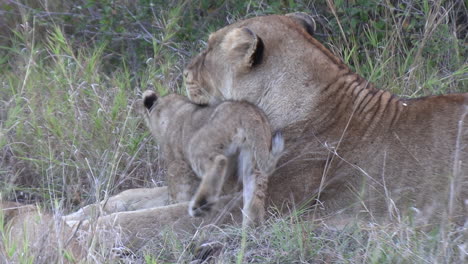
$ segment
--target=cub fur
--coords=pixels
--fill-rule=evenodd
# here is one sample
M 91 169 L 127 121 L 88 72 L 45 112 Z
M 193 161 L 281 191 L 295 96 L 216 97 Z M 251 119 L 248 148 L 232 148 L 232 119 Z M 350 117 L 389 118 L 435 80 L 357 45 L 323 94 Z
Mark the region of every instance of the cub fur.
M 466 221 L 468 200 L 468 114 L 468 94 L 452 94 L 413 99 L 401 99 L 385 91 L 378 89 L 354 72 L 313 37 L 314 23 L 312 18 L 302 13 L 283 16 L 276 15 L 250 18 L 225 27 L 211 34 L 208 40 L 208 47 L 188 64 L 184 73 L 187 91 L 190 99 L 198 103 L 216 103 L 223 100 L 246 100 L 257 106 L 265 112 L 274 130 L 281 130 L 289 149 L 295 149 L 279 161 L 281 166 L 269 182 L 269 201 L 280 207 L 286 200 L 296 204 L 308 201 L 318 201 L 324 210 L 319 210 L 323 217 L 340 218 L 358 214 L 373 219 L 387 218 L 400 220 L 407 213 L 416 214 L 417 219 L 429 220 L 439 218 Z
M 265 203 L 268 179 L 275 169 L 276 164 L 282 153 L 284 145 L 282 137 L 278 132 L 272 139 L 272 132 L 268 120 L 262 111 L 248 102 L 242 102 L 226 101 L 214 106 L 203 106 L 192 103 L 185 97 L 174 93 L 160 98 L 152 91 L 145 91 L 143 95 L 143 104 L 146 109 L 145 119 L 153 136 L 161 148 L 164 159 L 170 163 L 174 162 L 178 164 L 187 163 L 186 167 L 190 167 L 201 181 L 189 205 L 189 214 L 193 216 L 202 216 L 209 212 L 218 200 L 221 194 L 226 181 L 233 178 L 237 175 L 243 186 L 243 225 L 262 221 L 264 217 Z M 181 178 L 185 175 L 170 175 L 170 177 Z M 226 188 L 233 188 L 232 184 Z

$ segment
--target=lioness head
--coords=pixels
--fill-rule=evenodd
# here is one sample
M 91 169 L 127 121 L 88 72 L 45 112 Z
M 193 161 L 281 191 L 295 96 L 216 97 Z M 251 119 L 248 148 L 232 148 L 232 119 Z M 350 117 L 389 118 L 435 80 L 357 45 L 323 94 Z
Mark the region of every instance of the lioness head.
M 327 50 L 316 40 L 312 36 L 315 26 L 313 19 L 309 16 L 302 13 L 296 13 L 284 16 L 271 16 L 257 17 L 241 21 L 223 28 L 210 35 L 207 44 L 207 48 L 189 63 L 184 72 L 186 86 L 188 97 L 196 103 L 204 104 L 226 99 L 241 100 L 246 100 L 260 107 L 269 117 L 274 129 L 282 129 L 284 125 L 293 120 L 307 119 L 316 102 L 319 98 L 319 89 L 330 83 L 338 76 L 338 72 L 342 66 L 348 70 L 331 52 Z M 287 121 L 284 112 L 291 112 L 295 117 L 289 116 Z M 294 106 L 298 111 L 290 111 L 290 106 Z M 303 97 L 305 91 L 309 95 Z M 293 102 L 287 98 L 295 98 Z M 301 95 L 291 93 L 303 93 Z
M 204 104 L 216 101 L 224 98 L 233 99 L 229 93 L 231 86 L 238 83 L 237 79 L 241 77 L 245 78 L 250 82 L 246 85 L 255 85 L 255 81 L 248 78 L 249 71 L 258 71 L 261 66 L 266 64 L 263 60 L 273 59 L 270 56 L 270 51 L 276 48 L 280 39 L 269 40 L 266 44 L 262 39 L 263 37 L 270 38 L 269 28 L 263 28 L 262 20 L 270 20 L 280 18 L 280 16 L 272 16 L 270 17 L 259 17 L 243 21 L 224 28 L 210 35 L 208 41 L 208 47 L 188 64 L 184 72 L 185 81 L 187 93 L 190 99 L 197 103 Z M 311 17 L 304 13 L 294 13 L 281 18 L 293 23 L 309 35 L 313 35 L 316 26 L 314 21 Z M 280 61 L 272 60 L 271 63 L 277 63 Z M 294 48 L 291 45 L 284 48 Z M 271 27 L 276 25 L 272 22 Z
M 231 85 L 230 80 L 235 72 L 246 72 L 250 69 L 261 63 L 264 46 L 262 39 L 259 37 L 248 28 L 235 28 L 227 34 L 217 32 L 210 35 L 207 49 L 196 57 L 187 67 L 184 74 L 187 92 L 190 99 L 197 103 L 209 103 L 222 98 L 223 96 L 217 88 L 221 85 Z

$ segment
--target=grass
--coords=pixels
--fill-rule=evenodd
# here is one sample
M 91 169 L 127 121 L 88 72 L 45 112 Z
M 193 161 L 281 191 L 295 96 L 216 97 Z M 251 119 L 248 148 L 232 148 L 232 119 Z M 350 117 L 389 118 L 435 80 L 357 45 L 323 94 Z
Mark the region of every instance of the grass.
M 208 34 L 232 21 L 257 15 L 301 11 L 315 14 L 318 25 L 317 38 L 360 74 L 382 88 L 406 97 L 413 97 L 452 92 L 468 92 L 467 36 L 466 3 L 462 1 L 390 1 L 321 1 L 225 1 L 221 4 L 216 1 L 142 1 L 137 5 L 123 1 L 82 1 L 78 4 L 68 1 L 62 6 L 53 1 L 33 3 L 21 1 L 22 7 L 0 0 L 0 10 L 14 22 L 10 32 L 0 32 L 0 191 L 3 199 L 39 203 L 50 212 L 71 212 L 82 206 L 129 188 L 164 185 L 164 168 L 160 166 L 157 149 L 134 108 L 139 95 L 146 89 L 183 92 L 182 68 L 203 46 Z M 429 232 L 415 229 L 408 221 L 397 226 L 351 225 L 341 232 L 295 219 L 272 217 L 264 227 L 246 233 L 235 227 L 224 228 L 214 235 L 223 246 L 219 253 L 220 263 L 461 263 L 466 260 L 468 247 L 461 231 L 443 228 Z M 139 258 L 129 262 L 148 263 L 185 262 L 190 258 L 190 237 L 185 241 L 168 234 L 162 246 L 149 246 L 136 253 Z M 16 263 L 37 263 L 39 253 L 27 248 L 19 249 L 11 243 L 0 224 L 2 246 L 7 254 L 0 259 L 11 260 L 14 251 L 20 250 L 24 253 Z M 100 252 L 98 261 L 106 262 L 107 252 Z

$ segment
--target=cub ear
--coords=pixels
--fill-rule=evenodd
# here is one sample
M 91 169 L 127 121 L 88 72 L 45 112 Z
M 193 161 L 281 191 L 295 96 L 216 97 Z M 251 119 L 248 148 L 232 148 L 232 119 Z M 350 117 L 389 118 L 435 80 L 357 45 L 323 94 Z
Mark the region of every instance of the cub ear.
M 258 36 L 249 29 L 244 27 L 245 28 L 236 28 L 227 33 L 221 44 L 221 48 L 226 51 L 231 60 L 236 61 L 239 66 L 249 68 L 256 65 L 260 63 L 262 58 L 264 45 L 260 37 Z
M 157 95 L 154 91 L 148 90 L 147 90 L 143 93 L 142 98 L 143 103 L 144 107 L 148 110 L 152 110 L 151 109 L 156 101 L 157 101 Z
M 291 18 L 298 24 L 308 33 L 312 36 L 313 36 L 315 31 L 316 31 L 316 25 L 315 21 L 309 14 L 302 12 L 297 12 L 293 13 L 290 13 L 285 15 Z

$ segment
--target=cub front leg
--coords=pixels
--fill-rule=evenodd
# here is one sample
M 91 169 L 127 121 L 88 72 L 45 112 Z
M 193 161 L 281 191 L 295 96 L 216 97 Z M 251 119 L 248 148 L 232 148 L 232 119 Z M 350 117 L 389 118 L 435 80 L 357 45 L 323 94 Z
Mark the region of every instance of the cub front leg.
M 202 177 L 202 180 L 195 195 L 190 203 L 189 210 L 189 214 L 192 216 L 203 216 L 210 212 L 214 204 L 217 202 L 222 190 L 223 185 L 226 179 L 228 172 L 228 160 L 226 156 L 222 155 L 218 155 L 214 157 L 213 162 L 206 161 L 206 166 L 207 170 Z

